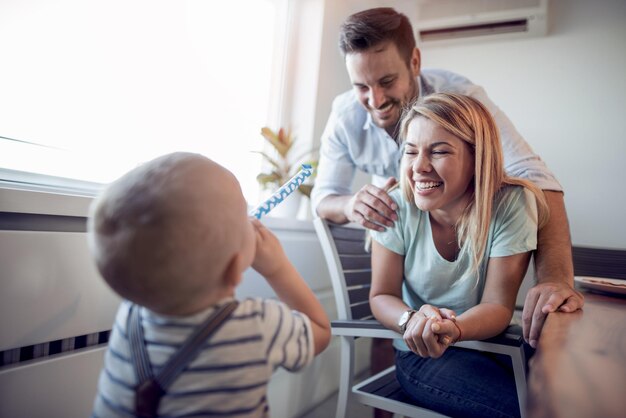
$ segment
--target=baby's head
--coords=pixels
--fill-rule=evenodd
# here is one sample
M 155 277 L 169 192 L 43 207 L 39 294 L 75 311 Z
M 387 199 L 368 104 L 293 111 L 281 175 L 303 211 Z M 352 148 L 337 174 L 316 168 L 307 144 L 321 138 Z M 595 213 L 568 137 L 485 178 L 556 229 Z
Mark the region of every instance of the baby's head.
M 252 226 L 248 219 L 246 203 L 237 180 L 230 172 L 218 164 L 198 154 L 174 153 L 154 159 L 129 172 L 111 184 L 92 204 L 88 227 L 89 244 L 100 273 L 111 287 L 122 297 L 162 314 L 179 315 L 192 314 L 210 306 L 222 298 L 233 294 L 243 272 L 251 263 L 254 253 L 255 238 Z

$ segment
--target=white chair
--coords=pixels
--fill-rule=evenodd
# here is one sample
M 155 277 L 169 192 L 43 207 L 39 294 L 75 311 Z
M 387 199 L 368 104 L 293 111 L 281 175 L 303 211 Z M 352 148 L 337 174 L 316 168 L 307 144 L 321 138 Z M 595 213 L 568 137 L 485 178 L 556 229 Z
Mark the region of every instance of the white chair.
M 401 337 L 399 334 L 384 327 L 374 318 L 371 312 L 368 299 L 371 279 L 371 258 L 364 245 L 366 234 L 365 230 L 357 227 L 333 224 L 318 218 L 313 221 L 329 270 L 338 311 L 338 320 L 331 322 L 332 334 L 341 337 L 341 365 L 338 400 L 336 418 L 345 418 L 349 402 L 353 401 L 409 417 L 444 417 L 439 413 L 414 405 L 401 388 L 395 377 L 395 366 L 389 368 L 360 382 L 354 382 L 354 359 L 355 353 L 354 340 L 358 337 L 387 338 L 392 339 Z M 521 416 L 525 417 L 526 393 L 526 359 L 520 326 L 511 326 L 503 334 L 487 340 L 479 341 L 466 341 L 455 344 L 460 347 L 507 355 L 511 357 L 517 390 Z

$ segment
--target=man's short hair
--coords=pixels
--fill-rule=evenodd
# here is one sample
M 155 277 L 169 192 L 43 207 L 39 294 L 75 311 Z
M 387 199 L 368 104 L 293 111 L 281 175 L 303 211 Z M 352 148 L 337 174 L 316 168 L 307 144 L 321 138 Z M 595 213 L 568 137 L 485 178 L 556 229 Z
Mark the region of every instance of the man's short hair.
M 341 26 L 340 31 L 339 47 L 344 57 L 349 53 L 362 52 L 383 42 L 390 41 L 396 45 L 400 54 L 409 65 L 416 44 L 412 27 L 407 16 L 396 11 L 392 8 L 375 8 L 362 11 L 349 16 Z

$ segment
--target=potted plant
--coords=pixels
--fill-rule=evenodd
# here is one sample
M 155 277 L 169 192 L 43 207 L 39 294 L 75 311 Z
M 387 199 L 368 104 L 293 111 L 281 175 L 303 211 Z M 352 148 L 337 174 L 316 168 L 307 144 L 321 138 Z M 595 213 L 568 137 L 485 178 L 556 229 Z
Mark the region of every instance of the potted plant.
M 276 152 L 276 156 L 271 156 L 264 152 L 259 152 L 271 166 L 271 172 L 263 172 L 257 175 L 257 180 L 263 189 L 275 190 L 285 183 L 300 170 L 302 164 L 310 164 L 313 168 L 313 173 L 305 183 L 299 187 L 298 191 L 303 195 L 309 197 L 312 189 L 318 161 L 317 159 L 306 159 L 306 157 L 311 157 L 315 150 L 310 150 L 301 154 L 294 158 L 290 155 L 296 139 L 292 135 L 291 131 L 280 128 L 277 133 L 267 127 L 261 128 L 261 134 L 273 147 Z

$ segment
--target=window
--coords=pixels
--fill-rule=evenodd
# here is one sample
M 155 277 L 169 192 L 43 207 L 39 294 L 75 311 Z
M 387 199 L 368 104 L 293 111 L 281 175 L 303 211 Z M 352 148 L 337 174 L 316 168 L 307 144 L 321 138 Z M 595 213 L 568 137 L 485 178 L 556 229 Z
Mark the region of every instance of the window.
M 284 2 L 280 0 L 241 0 L 217 2 L 206 0 L 113 0 L 107 1 L 63 0 L 54 2 L 10 0 L 0 4 L 0 93 L 0 168 L 5 179 L 18 173 L 38 174 L 37 178 L 44 183 L 56 177 L 106 184 L 144 161 L 172 151 L 200 152 L 229 168 L 238 177 L 247 200 L 253 205 L 259 198 L 255 176 L 261 169 L 260 155 L 250 152 L 264 147 L 260 129 L 276 120 L 282 64 L 277 47 L 284 32 Z

